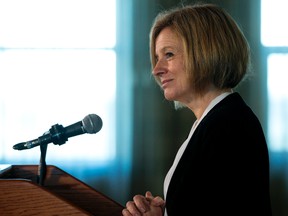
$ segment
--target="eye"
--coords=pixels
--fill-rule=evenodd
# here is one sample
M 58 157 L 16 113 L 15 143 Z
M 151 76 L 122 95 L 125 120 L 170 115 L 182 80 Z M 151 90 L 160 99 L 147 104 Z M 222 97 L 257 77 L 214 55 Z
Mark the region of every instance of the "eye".
M 165 55 L 166 59 L 168 59 L 174 56 L 175 55 L 171 52 L 166 52 Z

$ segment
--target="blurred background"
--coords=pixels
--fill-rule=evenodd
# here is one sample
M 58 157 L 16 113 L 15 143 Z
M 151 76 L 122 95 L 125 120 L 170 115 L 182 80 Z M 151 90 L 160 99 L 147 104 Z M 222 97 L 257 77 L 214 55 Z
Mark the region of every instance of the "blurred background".
M 0 164 L 38 164 L 40 157 L 40 147 L 19 151 L 13 150 L 13 145 L 38 138 L 56 124 L 67 126 L 81 120 L 90 113 L 94 113 L 102 117 L 103 127 L 97 134 L 86 134 L 70 138 L 65 145 L 48 145 L 46 162 L 62 169 L 123 205 L 135 195 L 150 190 L 156 195 L 162 196 L 162 186 L 166 173 L 171 166 L 178 148 L 186 138 L 196 117 L 187 109 L 175 111 L 172 103 L 166 101 L 152 77 L 149 56 L 149 31 L 154 18 L 159 11 L 183 4 L 193 3 L 197 1 L 160 0 L 0 0 Z M 288 216 L 288 93 L 287 89 L 288 69 L 288 32 L 287 28 L 288 12 L 288 2 L 283 0 L 210 0 L 201 2 L 215 3 L 226 9 L 240 25 L 250 44 L 252 52 L 252 66 L 253 76 L 236 89 L 251 107 L 261 121 L 267 139 L 270 157 L 272 207 L 275 216 Z

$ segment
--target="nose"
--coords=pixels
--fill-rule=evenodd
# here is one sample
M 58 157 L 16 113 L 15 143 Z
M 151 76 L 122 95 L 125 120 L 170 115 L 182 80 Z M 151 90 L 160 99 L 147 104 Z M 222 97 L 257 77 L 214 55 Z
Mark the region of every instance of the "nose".
M 165 60 L 158 60 L 158 61 L 154 67 L 152 74 L 155 76 L 158 76 L 159 77 L 165 73 L 166 73 L 167 69 L 167 67 L 164 61 Z

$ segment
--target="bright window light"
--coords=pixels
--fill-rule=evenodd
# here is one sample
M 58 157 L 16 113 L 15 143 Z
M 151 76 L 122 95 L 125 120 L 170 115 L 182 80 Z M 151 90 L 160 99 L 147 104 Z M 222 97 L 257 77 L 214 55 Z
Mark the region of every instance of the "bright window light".
M 114 48 L 116 39 L 116 0 L 107 0 L 103 1 L 95 0 L 7 0 L 0 0 L 0 47 L 21 48 L 45 48 L 49 47 L 56 48 Z
M 288 1 L 286 0 L 261 0 L 261 41 L 264 46 L 288 46 L 288 30 L 287 25 L 288 15 L 287 11 L 288 5 Z
M 288 135 L 287 131 L 288 113 L 288 94 L 287 90 L 288 70 L 288 54 L 271 54 L 268 58 L 268 96 L 269 100 L 268 125 L 269 125 L 268 132 L 269 141 L 271 150 L 278 151 L 288 151 Z
M 47 157 L 47 163 L 56 164 L 55 161 L 67 162 L 72 161 L 96 161 L 100 164 L 114 159 L 116 146 L 115 142 L 116 60 L 115 46 L 116 30 L 116 0 L 107 0 L 103 1 L 87 0 L 0 0 L 0 163 L 8 163 L 12 164 L 23 163 L 38 163 L 40 156 L 39 146 L 28 150 L 17 151 L 12 148 L 15 144 L 37 138 L 50 129 L 53 124 L 60 124 L 65 127 L 81 120 L 87 115 L 93 113 L 99 115 L 103 122 L 103 128 L 96 134 L 85 134 L 69 138 L 65 144 L 60 146 L 52 144 L 48 144 Z

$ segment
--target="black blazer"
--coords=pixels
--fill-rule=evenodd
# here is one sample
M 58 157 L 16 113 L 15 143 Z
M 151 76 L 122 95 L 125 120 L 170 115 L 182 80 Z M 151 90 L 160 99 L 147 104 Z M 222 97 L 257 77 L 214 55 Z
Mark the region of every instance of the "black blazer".
M 253 112 L 245 103 L 238 93 L 233 93 L 225 98 L 212 108 L 199 124 L 187 146 L 175 170 L 168 188 L 166 199 L 166 207 L 168 216 L 187 216 L 185 215 L 208 216 L 218 215 L 225 216 L 233 216 L 237 215 L 246 216 L 272 216 L 271 212 L 269 186 L 269 159 L 267 146 L 261 126 L 258 119 Z

